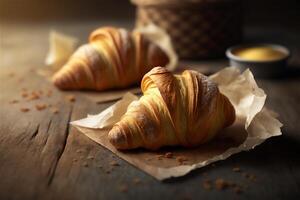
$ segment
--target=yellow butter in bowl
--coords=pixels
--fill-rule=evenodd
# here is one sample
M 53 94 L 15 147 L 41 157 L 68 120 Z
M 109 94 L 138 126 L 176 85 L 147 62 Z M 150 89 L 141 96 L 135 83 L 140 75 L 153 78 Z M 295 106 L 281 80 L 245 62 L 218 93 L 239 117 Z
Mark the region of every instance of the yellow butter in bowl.
M 286 54 L 279 50 L 268 46 L 255 46 L 251 47 L 247 47 L 238 49 L 233 53 L 237 56 L 244 59 L 254 61 L 267 61 L 278 60 L 283 58 L 287 55 Z
M 287 59 L 288 59 L 290 55 L 290 51 L 285 47 L 280 45 L 274 44 L 250 44 L 246 45 L 240 45 L 229 48 L 226 52 L 226 55 L 229 59 L 231 66 L 235 66 L 240 68 L 241 70 L 245 70 L 249 68 L 254 74 L 257 77 L 263 78 L 284 76 L 285 71 L 285 67 L 287 63 Z

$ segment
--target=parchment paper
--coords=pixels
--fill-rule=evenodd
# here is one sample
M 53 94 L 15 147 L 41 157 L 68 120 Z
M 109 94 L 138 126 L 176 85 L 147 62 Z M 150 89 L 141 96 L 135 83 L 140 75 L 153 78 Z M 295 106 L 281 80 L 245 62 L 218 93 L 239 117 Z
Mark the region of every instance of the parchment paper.
M 220 137 L 211 142 L 192 149 L 177 147 L 170 147 L 154 152 L 141 149 L 126 151 L 118 151 L 111 145 L 107 139 L 107 135 L 112 125 L 118 121 L 125 111 L 124 107 L 128 107 L 129 103 L 136 100 L 136 96 L 127 94 L 121 100 L 98 115 L 88 116 L 87 118 L 71 122 L 71 124 L 77 128 L 84 134 L 96 142 L 105 147 L 123 159 L 159 180 L 163 180 L 172 177 L 177 177 L 182 176 L 197 168 L 202 167 L 219 160 L 223 160 L 236 153 L 252 149 L 270 137 L 281 135 L 281 128 L 282 124 L 277 120 L 277 115 L 274 111 L 267 109 L 264 105 L 266 99 L 266 95 L 262 89 L 258 87 L 254 78 L 250 70 L 247 70 L 242 73 L 236 68 L 232 67 L 228 67 L 209 77 L 217 83 L 221 92 L 229 98 L 233 105 L 237 114 L 237 118 L 234 124 L 220 133 Z M 175 158 L 167 158 L 160 156 L 167 152 L 172 152 Z M 177 157 L 185 157 L 187 160 L 183 162 L 178 162 Z
M 65 64 L 76 49 L 78 39 L 74 37 L 52 30 L 49 35 L 49 51 L 45 60 L 46 65 L 49 67 L 45 68 L 36 70 L 38 74 L 44 77 L 50 82 L 53 74 Z M 170 37 L 165 31 L 158 27 L 153 24 L 148 25 L 134 30 L 132 31 L 140 32 L 144 35 L 151 41 L 158 45 L 169 57 L 169 62 L 165 67 L 171 71 L 175 70 L 178 62 L 178 57 L 173 48 Z M 99 103 L 116 100 L 120 99 L 125 93 L 130 92 L 136 94 L 140 93 L 140 88 L 136 86 L 134 86 L 124 89 L 119 89 L 96 92 L 92 91 L 74 92 L 74 94 L 78 95 L 82 95 L 87 98 L 97 103 Z
M 54 30 L 51 30 L 49 36 L 49 50 L 45 60 L 45 64 L 48 66 L 51 66 L 52 71 L 56 71 L 62 67 L 66 62 L 71 55 L 72 55 L 76 48 L 78 43 L 78 39 L 72 36 L 67 35 Z

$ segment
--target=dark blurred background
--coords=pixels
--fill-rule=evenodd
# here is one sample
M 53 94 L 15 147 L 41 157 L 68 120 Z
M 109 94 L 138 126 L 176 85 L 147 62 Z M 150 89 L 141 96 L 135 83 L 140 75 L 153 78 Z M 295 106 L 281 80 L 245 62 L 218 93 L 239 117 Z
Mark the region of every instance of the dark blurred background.
M 23 56 L 24 60 L 20 63 L 27 61 L 31 64 L 34 61 L 38 64 L 42 63 L 47 51 L 49 30 L 53 29 L 75 36 L 80 39 L 80 43 L 84 43 L 90 32 L 100 26 L 106 25 L 119 26 L 132 29 L 135 23 L 136 10 L 134 5 L 128 0 L 30 0 L 0 0 L 0 42 L 3 47 L 11 43 L 18 44 L 19 48 L 20 54 L 24 54 L 22 47 L 26 41 L 32 48 L 36 48 L 35 52 L 39 52 L 34 60 L 33 55 L 27 56 Z M 300 33 L 300 0 L 241 0 L 243 4 L 244 38 L 243 42 L 265 42 L 281 44 L 287 46 L 292 52 L 292 56 L 290 60 L 291 65 L 299 65 L 300 61 L 299 52 L 299 41 L 298 37 Z M 1 59 L 2 65 L 11 65 L 11 60 L 9 50 L 7 53 L 7 59 Z M 32 33 L 34 33 L 34 39 L 40 41 L 37 43 L 32 43 Z M 11 49 L 15 55 L 15 49 Z M 223 66 L 218 63 L 217 66 Z
M 134 20 L 135 12 L 135 7 L 131 4 L 129 0 L 52 0 L 48 1 L 38 0 L 0 0 L 0 19 L 5 21 L 36 22 L 63 20 L 105 20 L 109 19 L 122 20 Z M 244 0 L 244 20 L 246 25 L 265 24 L 269 26 L 275 25 L 278 26 L 291 27 L 298 30 L 300 29 L 300 0 Z

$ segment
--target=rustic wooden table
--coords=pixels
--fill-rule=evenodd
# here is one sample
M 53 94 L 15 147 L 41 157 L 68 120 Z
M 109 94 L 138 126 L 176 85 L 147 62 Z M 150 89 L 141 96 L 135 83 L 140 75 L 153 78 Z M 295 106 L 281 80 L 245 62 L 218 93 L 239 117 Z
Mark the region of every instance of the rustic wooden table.
M 48 34 L 51 27 L 79 37 L 84 39 L 91 30 L 104 23 L 17 24 L 2 22 L 0 29 L 1 46 L 0 51 L 0 170 L 0 199 L 172 199 L 288 199 L 300 197 L 300 79 L 299 69 L 300 65 L 300 36 L 292 31 L 278 29 L 274 30 L 254 28 L 246 29 L 246 38 L 252 41 L 256 40 L 278 42 L 286 45 L 293 50 L 293 57 L 289 69 L 284 77 L 274 80 L 259 80 L 259 85 L 264 88 L 268 96 L 267 105 L 280 114 L 280 119 L 284 125 L 283 130 L 283 136 L 271 139 L 249 152 L 244 152 L 210 166 L 195 171 L 184 177 L 160 182 L 113 155 L 112 153 L 89 139 L 69 125 L 69 121 L 85 117 L 87 113 L 97 113 L 113 103 L 97 104 L 79 95 L 75 96 L 76 101 L 72 102 L 66 98 L 70 93 L 58 91 L 47 81 L 42 77 L 36 74 L 37 69 L 44 67 L 44 60 L 48 46 Z M 204 188 L 203 183 L 207 180 L 214 181 L 217 177 L 241 185 L 242 193 L 238 194 L 230 189 L 221 190 Z M 226 61 L 209 61 L 205 62 L 188 62 L 202 70 L 213 69 L 217 66 L 222 67 L 226 65 Z M 110 166 L 110 161 L 115 161 L 121 166 Z M 235 172 L 231 169 L 238 166 L 242 172 Z M 117 25 L 122 25 L 122 23 L 108 22 Z M 43 109 L 43 104 L 47 104 L 47 108 Z M 40 98 L 36 99 L 35 91 Z M 30 108 L 28 112 L 22 108 Z

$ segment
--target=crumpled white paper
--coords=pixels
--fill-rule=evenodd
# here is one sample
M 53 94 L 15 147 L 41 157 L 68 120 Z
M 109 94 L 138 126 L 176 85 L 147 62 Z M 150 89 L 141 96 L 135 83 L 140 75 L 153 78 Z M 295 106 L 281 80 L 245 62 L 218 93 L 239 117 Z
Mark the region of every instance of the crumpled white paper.
M 117 155 L 149 174 L 160 180 L 172 177 L 182 176 L 197 168 L 202 167 L 219 160 L 223 160 L 236 153 L 243 151 L 249 150 L 260 144 L 270 137 L 281 135 L 281 128 L 282 124 L 278 121 L 277 114 L 273 111 L 265 107 L 266 94 L 263 89 L 259 88 L 250 70 L 247 70 L 242 73 L 236 67 L 228 67 L 209 77 L 217 83 L 221 92 L 229 98 L 236 111 L 237 118 L 234 124 L 223 131 L 224 141 L 220 140 L 215 140 L 211 142 L 194 149 L 186 149 L 178 148 L 174 154 L 188 158 L 189 162 L 182 164 L 177 163 L 170 159 L 165 161 L 158 161 L 155 159 L 156 153 L 147 151 L 136 153 L 133 151 L 122 152 L 115 149 L 107 140 L 107 135 L 110 127 L 120 120 L 122 113 L 125 113 L 130 101 L 137 101 L 130 95 L 125 95 L 121 100 L 98 115 L 88 117 L 71 123 L 88 137 L 107 148 Z M 98 127 L 106 127 L 104 130 Z M 224 140 L 229 137 L 231 140 Z
M 121 118 L 124 114 L 126 111 L 129 104 L 139 99 L 138 98 L 137 96 L 129 92 L 125 94 L 123 98 L 116 103 L 106 109 L 100 113 L 96 115 L 89 115 L 85 118 L 80 120 L 71 122 L 72 125 L 77 126 L 87 127 L 95 129 L 100 129 L 108 127 L 116 123 L 116 120 Z
M 49 51 L 46 57 L 45 63 L 47 66 L 51 66 L 54 71 L 56 71 L 64 65 L 71 55 L 72 55 L 76 48 L 78 43 L 78 39 L 74 37 L 64 34 L 54 30 L 51 30 L 49 36 Z

